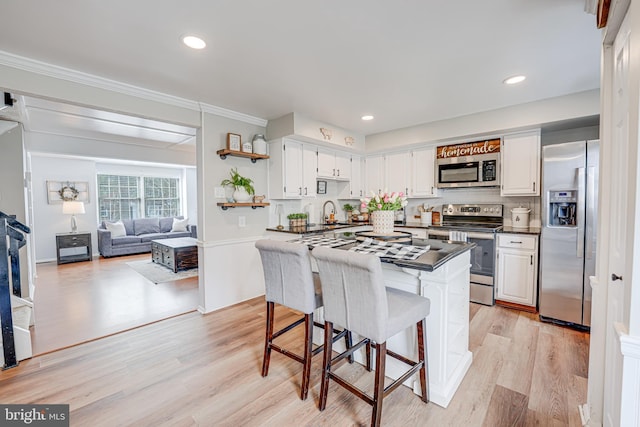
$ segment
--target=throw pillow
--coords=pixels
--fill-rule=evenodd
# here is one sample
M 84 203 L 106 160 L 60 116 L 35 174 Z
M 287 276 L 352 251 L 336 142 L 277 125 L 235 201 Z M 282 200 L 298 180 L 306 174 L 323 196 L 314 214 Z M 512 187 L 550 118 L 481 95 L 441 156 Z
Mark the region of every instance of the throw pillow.
M 121 220 L 113 223 L 109 222 L 105 222 L 105 228 L 109 231 L 111 232 L 111 238 L 126 236 L 126 230 L 124 225 Z
M 188 218 L 182 219 L 173 218 L 173 224 L 171 230 L 171 232 L 186 232 L 187 230 L 188 222 Z

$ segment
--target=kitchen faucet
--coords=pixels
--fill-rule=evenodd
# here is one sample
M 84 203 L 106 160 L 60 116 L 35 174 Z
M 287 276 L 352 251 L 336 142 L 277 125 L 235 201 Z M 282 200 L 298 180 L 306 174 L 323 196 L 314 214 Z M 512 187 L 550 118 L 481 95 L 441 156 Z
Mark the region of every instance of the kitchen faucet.
M 326 213 L 326 206 L 329 204 L 331 204 L 333 209 L 331 213 L 335 214 L 333 219 L 335 219 L 336 207 L 332 200 L 327 200 L 323 205 L 323 207 L 322 216 L 325 223 L 329 221 L 327 220 L 330 219 L 330 216 L 327 216 Z

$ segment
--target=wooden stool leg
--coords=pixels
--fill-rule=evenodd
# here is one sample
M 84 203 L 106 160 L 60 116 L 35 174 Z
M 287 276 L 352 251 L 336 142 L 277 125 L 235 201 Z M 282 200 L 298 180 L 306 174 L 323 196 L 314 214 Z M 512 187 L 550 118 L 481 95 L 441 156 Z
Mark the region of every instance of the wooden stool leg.
M 312 359 L 312 349 L 313 327 L 313 313 L 305 314 L 305 340 L 303 360 L 303 368 L 301 392 L 301 399 L 306 401 L 308 394 L 310 379 L 310 375 Z
M 271 348 L 274 324 L 274 302 L 267 302 L 266 328 L 265 343 L 263 358 L 262 375 L 264 378 L 268 375 L 269 366 L 270 362 Z
M 372 369 L 371 348 L 371 342 L 369 339 L 366 344 L 366 368 L 369 373 Z
M 329 376 L 331 368 L 332 349 L 333 337 L 333 326 L 332 322 L 325 322 L 324 333 L 323 368 L 322 374 L 320 395 L 319 404 L 319 410 L 322 411 L 325 409 L 326 405 L 329 383 Z
M 345 336 L 345 342 L 346 348 L 347 350 L 351 348 L 353 344 L 352 343 L 352 335 L 351 331 L 347 331 L 347 332 Z M 354 358 L 353 354 L 352 354 L 348 356 L 348 359 L 349 363 L 353 363 L 354 362 Z
M 422 362 L 422 366 L 419 372 L 420 382 L 422 397 L 422 402 L 428 403 L 429 401 L 428 387 L 427 376 L 428 358 L 426 352 L 426 340 L 425 335 L 426 323 L 425 319 L 420 320 L 422 321 L 417 322 L 418 356 L 419 359 L 418 362 Z
M 376 427 L 381 425 L 381 417 L 384 392 L 385 369 L 386 357 L 386 342 L 375 344 L 376 355 L 375 380 L 373 406 L 371 425 Z

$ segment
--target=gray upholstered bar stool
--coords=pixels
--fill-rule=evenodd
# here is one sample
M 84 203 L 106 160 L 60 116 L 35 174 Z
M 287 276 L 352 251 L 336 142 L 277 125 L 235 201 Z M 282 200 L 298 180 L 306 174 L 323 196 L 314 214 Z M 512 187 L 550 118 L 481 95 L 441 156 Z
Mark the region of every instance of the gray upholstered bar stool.
M 271 349 L 281 353 L 303 364 L 303 370 L 301 388 L 301 399 L 306 400 L 308 393 L 312 356 L 323 351 L 324 345 L 312 350 L 313 326 L 325 327 L 324 325 L 313 321 L 313 313 L 316 308 L 322 307 L 322 294 L 318 275 L 312 272 L 309 249 L 306 245 L 273 240 L 258 240 L 255 245 L 260 253 L 264 272 L 265 284 L 265 296 L 267 307 L 265 345 L 263 359 L 262 376 L 267 377 L 269 368 Z M 305 329 L 304 352 L 301 356 L 281 347 L 272 341 L 278 337 L 304 322 Z M 274 312 L 276 303 L 302 312 L 304 316 L 278 331 L 274 333 Z M 332 342 L 343 337 L 346 341 L 347 348 L 351 347 L 351 335 L 347 330 L 343 330 L 334 337 Z
M 430 312 L 430 301 L 426 298 L 399 290 L 385 287 L 381 263 L 376 256 L 317 246 L 311 253 L 317 261 L 323 294 L 325 325 L 325 330 L 331 330 L 335 326 L 341 326 L 363 337 L 361 341 L 348 350 L 332 359 L 332 340 L 325 335 L 325 349 L 319 408 L 323 411 L 326 405 L 329 382 L 332 378 L 339 384 L 373 406 L 371 425 L 380 426 L 383 398 L 418 371 L 423 402 L 428 403 L 427 363 L 425 340 L 425 318 Z M 376 352 L 374 396 L 371 397 L 333 372 L 334 365 L 368 342 L 372 342 Z M 418 361 L 415 362 L 386 348 L 386 339 L 415 324 L 417 328 Z M 394 382 L 384 388 L 385 364 L 387 354 L 409 365 L 410 369 Z

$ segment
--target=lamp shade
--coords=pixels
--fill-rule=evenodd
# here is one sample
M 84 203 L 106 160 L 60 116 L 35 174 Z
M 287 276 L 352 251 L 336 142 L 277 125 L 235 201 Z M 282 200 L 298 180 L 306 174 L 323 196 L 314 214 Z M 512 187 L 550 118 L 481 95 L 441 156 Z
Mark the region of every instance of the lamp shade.
M 64 201 L 63 204 L 63 214 L 85 214 L 85 212 L 84 203 L 79 201 Z

